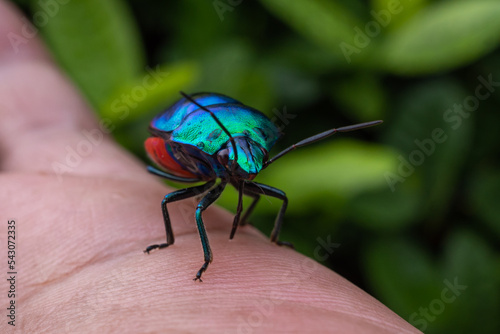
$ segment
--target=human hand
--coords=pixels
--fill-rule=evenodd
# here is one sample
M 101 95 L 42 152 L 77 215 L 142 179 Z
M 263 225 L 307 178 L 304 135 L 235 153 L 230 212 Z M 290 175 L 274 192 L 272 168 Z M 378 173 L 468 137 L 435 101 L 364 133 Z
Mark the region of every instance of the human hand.
M 138 332 L 289 333 L 293 332 L 386 333 L 419 333 L 416 329 L 369 295 L 332 271 L 288 248 L 276 246 L 251 226 L 240 227 L 234 239 L 228 240 L 233 215 L 214 206 L 205 212 L 204 217 L 215 259 L 199 283 L 191 280 L 204 260 L 194 220 L 195 202 L 188 200 L 168 205 L 177 242 L 169 248 L 146 255 L 142 252 L 147 245 L 164 241 L 164 230 L 160 204 L 165 194 L 171 191 L 155 177 L 147 173 L 145 167 L 103 134 L 89 107 L 65 76 L 56 67 L 47 51 L 37 38 L 30 39 L 15 51 L 7 37 L 10 32 L 21 35 L 24 22 L 10 3 L 0 1 L 0 181 L 2 187 L 0 206 L 3 221 L 13 217 L 16 222 L 16 268 L 19 278 L 16 282 L 16 329 L 26 332 Z M 75 150 L 86 146 L 89 153 L 68 165 L 68 147 Z M 88 146 L 85 134 L 91 133 L 100 139 Z M 1 333 L 11 329 L 5 317 L 1 323 Z M 7 227 L 2 227 L 1 241 L 7 240 Z M 57 162 L 70 167 L 62 173 Z M 2 280 L 2 292 L 8 291 L 6 280 Z

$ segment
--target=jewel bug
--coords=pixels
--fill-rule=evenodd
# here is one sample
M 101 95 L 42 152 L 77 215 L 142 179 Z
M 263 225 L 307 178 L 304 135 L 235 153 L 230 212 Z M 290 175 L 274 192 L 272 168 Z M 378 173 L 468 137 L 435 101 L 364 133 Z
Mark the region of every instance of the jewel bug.
M 201 276 L 207 269 L 213 258 L 201 213 L 215 202 L 229 182 L 238 190 L 238 204 L 229 239 L 234 237 L 238 225 L 244 225 L 255 207 L 261 195 L 266 195 L 282 200 L 282 206 L 277 216 L 270 240 L 278 245 L 292 245 L 278 239 L 288 201 L 284 191 L 252 181 L 258 173 L 281 157 L 295 149 L 326 138 L 338 132 L 347 132 L 380 124 L 381 120 L 357 124 L 328 130 L 305 139 L 287 148 L 270 158 L 268 153 L 280 136 L 280 132 L 270 119 L 259 111 L 247 106 L 236 100 L 225 95 L 213 93 L 200 93 L 189 95 L 181 92 L 182 98 L 154 118 L 150 123 L 149 130 L 152 135 L 145 141 L 145 148 L 151 160 L 157 164 L 159 169 L 148 165 L 148 172 L 173 181 L 187 183 L 206 182 L 200 185 L 174 191 L 166 195 L 161 204 L 166 234 L 166 243 L 149 245 L 143 252 L 148 253 L 155 249 L 166 248 L 175 242 L 167 206 L 170 203 L 203 194 L 195 212 L 195 218 L 204 253 L 204 262 L 193 280 L 201 280 Z M 252 196 L 253 200 L 242 217 L 242 195 Z M 217 179 L 222 180 L 216 184 Z

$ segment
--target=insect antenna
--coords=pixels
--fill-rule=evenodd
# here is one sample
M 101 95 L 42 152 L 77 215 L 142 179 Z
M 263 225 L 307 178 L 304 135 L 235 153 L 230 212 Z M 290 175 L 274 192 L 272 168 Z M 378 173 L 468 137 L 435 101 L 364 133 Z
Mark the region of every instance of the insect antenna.
M 214 113 L 204 106 L 201 105 L 197 102 L 190 96 L 184 92 L 180 91 L 180 94 L 185 98 L 196 105 L 200 108 L 209 113 L 212 117 L 225 133 L 229 136 L 231 144 L 233 148 L 234 154 L 234 161 L 237 162 L 238 158 L 238 155 L 236 145 L 233 137 L 231 134 L 218 118 L 216 116 Z M 236 167 L 236 163 L 235 162 L 230 169 L 234 171 Z
M 280 152 L 272 158 L 266 161 L 263 165 L 262 169 L 266 168 L 272 163 L 281 157 L 290 152 L 296 149 L 326 138 L 338 132 L 347 132 L 356 130 L 377 125 L 383 122 L 382 120 L 374 121 L 356 124 L 338 128 L 331 129 L 307 138 L 287 148 Z

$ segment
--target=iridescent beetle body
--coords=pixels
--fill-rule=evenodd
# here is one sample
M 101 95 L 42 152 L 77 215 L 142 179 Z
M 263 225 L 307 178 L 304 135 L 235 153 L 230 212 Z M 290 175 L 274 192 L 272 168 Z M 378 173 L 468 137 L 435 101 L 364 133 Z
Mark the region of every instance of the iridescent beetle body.
M 229 137 L 219 126 L 211 115 L 188 100 L 184 98 L 153 119 L 151 123 L 150 130 L 155 137 L 149 138 L 145 144 L 146 150 L 153 161 L 175 176 L 187 178 L 183 182 L 207 181 L 216 178 L 227 178 L 227 169 L 218 161 L 217 156 L 221 151 L 228 150 L 230 161 L 234 156 Z M 205 93 L 193 95 L 197 103 L 210 109 L 217 118 L 221 121 L 232 136 L 237 141 L 238 159 L 237 164 L 241 169 L 240 173 L 246 178 L 252 179 L 261 170 L 264 159 L 280 135 L 279 131 L 276 127 L 264 114 L 222 94 Z
M 292 246 L 288 243 L 278 241 L 278 236 L 288 201 L 286 195 L 280 190 L 252 181 L 259 172 L 280 157 L 297 148 L 325 138 L 337 132 L 346 132 L 382 123 L 379 121 L 369 122 L 326 131 L 306 139 L 286 149 L 269 160 L 268 153 L 280 136 L 279 130 L 264 114 L 222 94 L 208 93 L 200 93 L 189 96 L 182 93 L 184 97 L 152 120 L 149 130 L 153 136 L 146 140 L 145 147 L 150 158 L 159 166 L 161 170 L 149 166 L 148 170 L 152 173 L 171 180 L 188 183 L 206 181 L 202 185 L 175 191 L 166 195 L 162 203 L 162 208 L 167 238 L 167 243 L 151 245 L 144 251 L 148 253 L 155 248 L 164 248 L 174 243 L 174 239 L 167 207 L 167 203 L 205 194 L 196 210 L 196 221 L 203 248 L 205 261 L 194 279 L 201 281 L 201 276 L 212 260 L 212 255 L 201 214 L 209 206 L 220 196 L 227 183 L 231 183 L 239 192 L 238 206 L 230 236 L 232 240 L 238 225 L 243 225 L 262 194 L 282 199 L 283 204 L 277 218 L 270 240 L 280 245 Z M 240 221 L 243 193 L 254 199 Z M 221 179 L 220 183 L 216 184 L 216 179 Z

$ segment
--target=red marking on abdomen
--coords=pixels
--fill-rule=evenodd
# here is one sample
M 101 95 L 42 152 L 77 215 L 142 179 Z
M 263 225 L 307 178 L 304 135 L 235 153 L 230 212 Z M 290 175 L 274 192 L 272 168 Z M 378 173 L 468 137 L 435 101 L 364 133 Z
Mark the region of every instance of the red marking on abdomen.
M 189 178 L 198 178 L 198 176 L 186 170 L 172 158 L 166 149 L 166 145 L 165 141 L 161 138 L 157 137 L 149 137 L 145 142 L 145 148 L 148 155 L 150 159 L 156 163 L 168 172 L 176 176 L 184 177 Z

